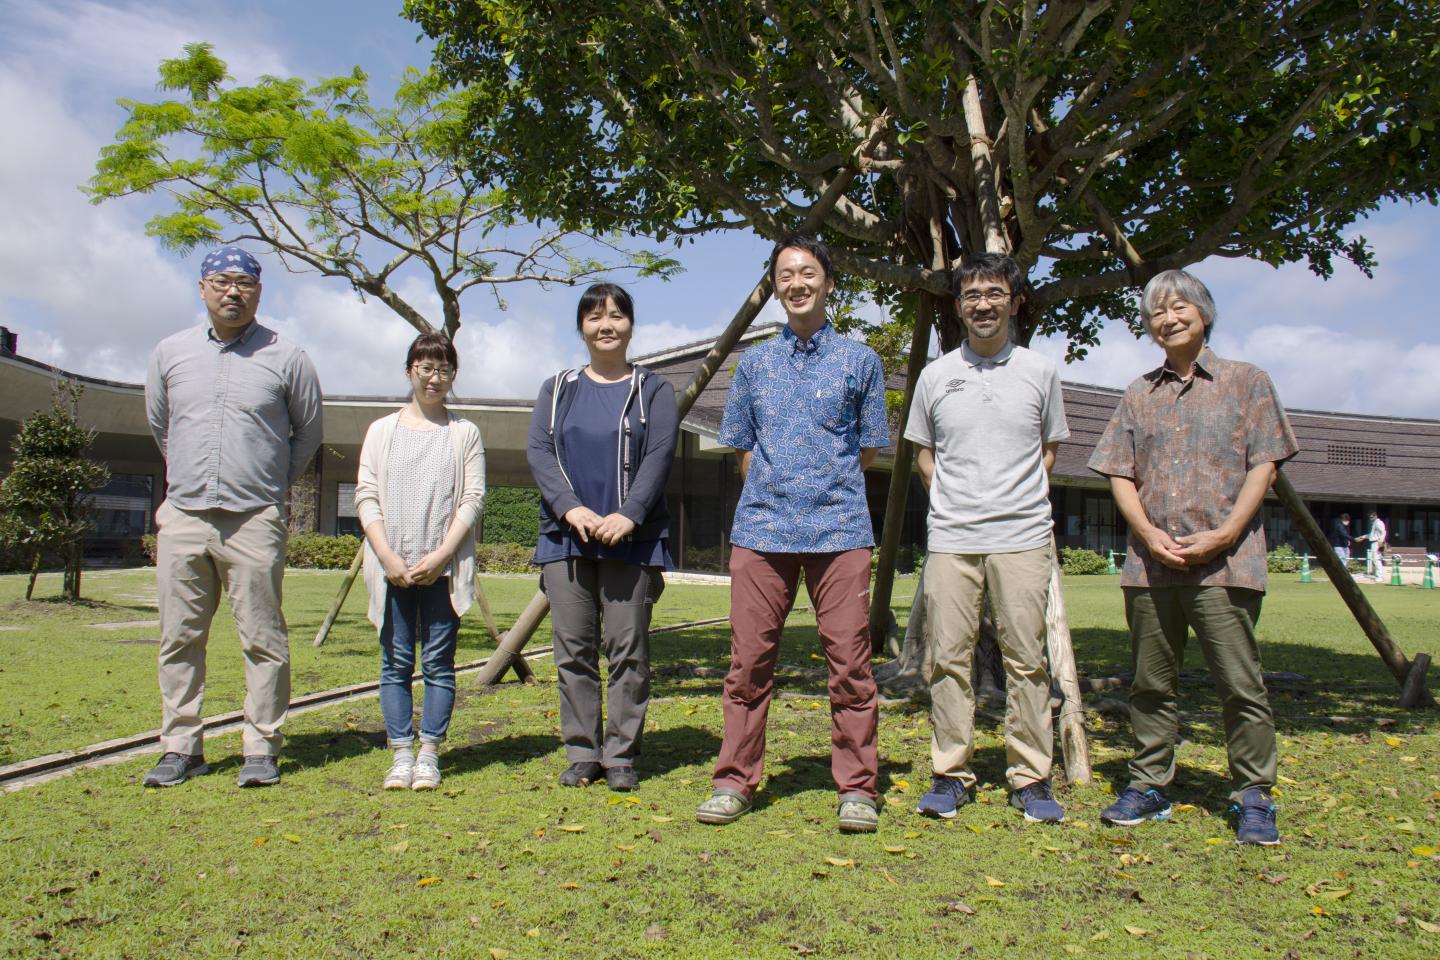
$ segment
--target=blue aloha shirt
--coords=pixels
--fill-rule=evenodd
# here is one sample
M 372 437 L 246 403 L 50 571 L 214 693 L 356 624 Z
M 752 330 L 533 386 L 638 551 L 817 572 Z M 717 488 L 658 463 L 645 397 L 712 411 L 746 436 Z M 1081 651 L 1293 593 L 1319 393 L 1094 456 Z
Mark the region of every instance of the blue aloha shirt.
M 883 369 L 878 355 L 863 344 L 840 335 L 828 324 L 804 341 L 786 325 L 781 335 L 748 349 L 739 360 L 728 396 L 717 442 L 736 449 L 752 451 L 752 459 L 734 519 L 731 543 L 760 552 L 832 553 L 875 545 L 860 461 L 861 448 L 887 448 L 889 440 Z

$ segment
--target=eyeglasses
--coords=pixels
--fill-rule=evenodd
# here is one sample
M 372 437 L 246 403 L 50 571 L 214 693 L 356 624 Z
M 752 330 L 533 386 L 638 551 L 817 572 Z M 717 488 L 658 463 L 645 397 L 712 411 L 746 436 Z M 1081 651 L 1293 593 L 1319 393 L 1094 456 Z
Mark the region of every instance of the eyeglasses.
M 1010 291 L 995 289 L 985 291 L 965 291 L 959 298 L 962 304 L 969 306 L 977 306 L 982 300 L 994 305 L 998 305 L 1010 299 L 1013 295 Z
M 412 365 L 411 370 L 423 379 L 429 379 L 435 376 L 444 381 L 453 381 L 457 371 L 453 368 L 448 366 L 437 366 L 426 363 Z
M 250 293 L 259 287 L 259 281 L 252 277 L 247 276 L 235 277 L 227 277 L 219 275 L 212 275 L 204 279 L 207 286 L 216 293 L 224 293 L 233 286 L 243 293 Z

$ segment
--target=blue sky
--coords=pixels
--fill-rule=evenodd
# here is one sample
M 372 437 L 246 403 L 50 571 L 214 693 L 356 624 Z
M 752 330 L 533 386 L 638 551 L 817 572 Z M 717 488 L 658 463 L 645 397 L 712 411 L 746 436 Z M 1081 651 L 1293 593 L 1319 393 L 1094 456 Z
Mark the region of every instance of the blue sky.
M 150 349 L 161 336 L 202 319 L 194 279 L 200 253 L 184 258 L 162 250 L 143 234 L 143 223 L 157 209 L 151 201 L 129 199 L 92 207 L 78 190 L 122 119 L 117 97 L 154 98 L 156 65 L 191 40 L 208 40 L 241 81 L 266 73 L 311 78 L 363 66 L 379 89 L 391 86 L 406 65 L 424 65 L 429 55 L 416 27 L 399 18 L 397 0 L 256 2 L 244 7 L 126 0 L 0 0 L 0 109 L 7 120 L 7 147 L 0 160 L 0 323 L 20 333 L 20 353 L 89 375 L 138 382 Z M 1191 268 L 1212 287 L 1221 314 L 1213 342 L 1220 353 L 1258 363 L 1270 371 L 1287 406 L 1440 418 L 1440 331 L 1435 327 L 1429 256 L 1440 247 L 1440 213 L 1429 207 L 1390 206 L 1356 229 L 1374 243 L 1380 262 L 1374 281 L 1343 265 L 1328 283 L 1298 265 L 1276 270 L 1262 264 L 1216 259 Z M 260 315 L 307 347 L 330 394 L 401 393 L 400 358 L 414 331 L 379 304 L 363 304 L 342 284 L 311 275 L 288 276 L 277 265 L 268 273 Z M 483 291 L 470 294 L 460 339 L 462 370 L 457 390 L 462 396 L 529 397 L 542 377 L 584 355 L 573 329 L 575 290 L 510 286 L 503 312 Z M 688 245 L 679 253 L 687 271 L 669 283 L 625 280 L 637 301 L 637 353 L 703 338 L 721 330 L 760 272 L 769 245 L 749 235 L 729 234 Z M 1086 361 L 1061 369 L 1066 380 L 1120 387 L 1159 360 L 1156 348 L 1114 328 Z M 1061 361 L 1064 344 L 1039 341 L 1035 347 Z M 423 286 L 413 280 L 406 292 L 426 304 Z

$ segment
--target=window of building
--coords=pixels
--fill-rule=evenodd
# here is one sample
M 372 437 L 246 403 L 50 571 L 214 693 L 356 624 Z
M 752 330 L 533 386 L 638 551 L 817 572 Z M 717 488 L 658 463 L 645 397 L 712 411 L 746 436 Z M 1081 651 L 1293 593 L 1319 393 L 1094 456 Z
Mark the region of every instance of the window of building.
M 153 477 L 141 474 L 112 474 L 109 483 L 93 497 L 92 519 L 94 523 L 93 538 L 108 539 L 132 539 L 142 537 L 148 530 L 153 500 Z
M 336 516 L 334 535 L 347 535 L 362 536 L 363 532 L 354 506 L 355 482 L 338 482 L 337 487 Z

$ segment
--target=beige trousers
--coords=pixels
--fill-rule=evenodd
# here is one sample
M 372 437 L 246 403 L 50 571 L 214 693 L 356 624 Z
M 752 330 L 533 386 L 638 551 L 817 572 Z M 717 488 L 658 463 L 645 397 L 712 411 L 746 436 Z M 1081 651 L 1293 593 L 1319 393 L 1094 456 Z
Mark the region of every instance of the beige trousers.
M 280 507 L 270 506 L 247 512 L 181 510 L 165 502 L 157 512 L 157 582 L 162 636 L 158 664 L 163 713 L 161 744 L 163 751 L 199 755 L 203 749 L 202 711 L 209 629 L 223 590 L 228 594 L 245 661 L 246 695 L 244 707 L 243 755 L 278 755 L 284 739 L 279 730 L 286 716 L 290 694 L 290 666 L 287 628 L 281 607 L 287 531 Z
M 972 660 L 981 622 L 986 588 L 990 593 L 1007 681 L 1005 734 L 1008 783 L 1013 790 L 1050 778 L 1053 736 L 1045 642 L 1046 595 L 1053 562 L 1051 546 L 1016 553 L 963 555 L 931 552 L 925 566 L 925 602 L 927 622 L 926 668 L 932 700 L 932 762 L 934 774 L 955 777 L 971 788 L 977 780 L 969 765 L 973 753 L 975 700 L 972 679 Z

